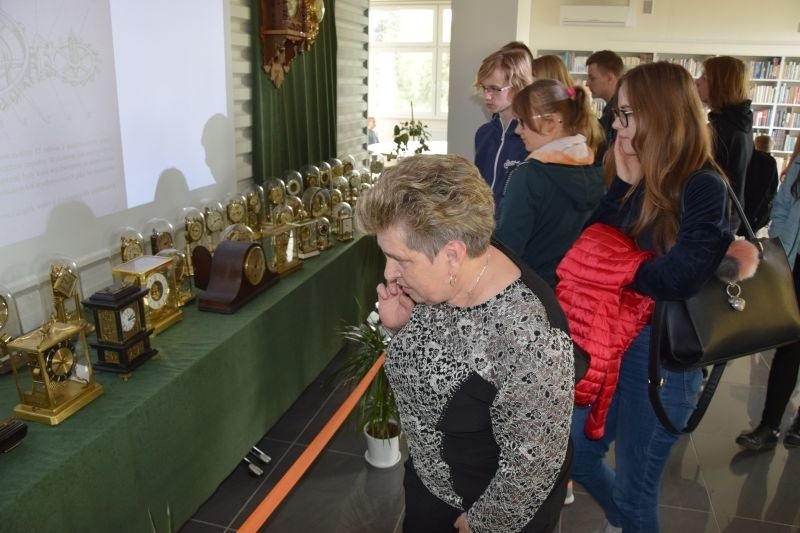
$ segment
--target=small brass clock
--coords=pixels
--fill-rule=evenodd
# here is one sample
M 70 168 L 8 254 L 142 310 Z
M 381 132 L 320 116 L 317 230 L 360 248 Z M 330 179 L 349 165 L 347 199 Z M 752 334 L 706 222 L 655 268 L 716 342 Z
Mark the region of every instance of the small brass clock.
M 184 246 L 183 246 L 185 262 L 186 272 L 189 277 L 194 276 L 194 269 L 191 259 L 192 255 L 192 251 L 196 246 L 200 245 L 202 240 L 206 233 L 205 219 L 203 213 L 198 209 L 194 207 L 185 207 L 181 211 L 179 220 L 183 220 L 183 234 Z M 160 251 L 177 249 L 179 247 L 174 245 L 169 247 L 161 249 L 153 255 L 161 255 Z
M 221 233 L 227 225 L 225 210 L 221 203 L 217 201 L 208 201 L 204 207 L 203 215 L 204 213 L 206 232 L 206 246 L 211 253 L 219 242 Z
M 53 311 L 57 321 L 66 322 L 81 323 L 86 327 L 89 334 L 93 329 L 90 324 L 83 320 L 80 302 L 81 301 L 80 276 L 77 265 L 73 260 L 66 258 L 56 258 L 50 263 L 49 276 L 53 301 Z
M 174 247 L 175 246 L 173 225 L 168 221 L 162 218 L 152 218 L 145 224 L 144 234 L 149 236 L 151 254 L 155 255 L 161 250 Z
M 347 175 L 355 169 L 356 165 L 355 157 L 349 154 L 342 158 L 343 170 L 343 175 Z
M 332 235 L 330 221 L 325 217 L 320 217 L 315 220 L 316 224 L 317 246 L 319 250 L 323 251 L 333 247 L 331 236 Z
M 269 228 L 263 235 L 264 248 L 267 260 L 267 268 L 271 271 L 283 277 L 293 272 L 302 266 L 302 262 L 299 256 L 298 242 L 297 237 L 297 227 L 293 224 L 287 223 L 282 225 Z
M 150 346 L 150 336 L 153 330 L 146 327 L 144 299 L 149 290 L 133 285 L 124 285 L 117 283 L 95 293 L 88 299 L 83 302 L 85 306 L 93 311 L 97 337 L 96 341 L 89 344 L 97 351 L 98 360 L 94 368 L 119 373 L 128 373 L 154 356 L 158 352 Z
M 353 219 L 353 211 L 351 206 L 346 202 L 341 202 L 333 207 L 333 212 L 331 216 L 334 229 L 333 233 L 335 234 L 338 241 L 348 241 L 354 239 L 353 228 L 354 230 Z
M 331 211 L 331 197 L 330 193 L 327 189 L 320 187 L 313 187 L 305 190 L 303 197 L 303 202 L 306 209 L 310 214 L 312 218 L 316 218 L 330 215 Z
M 126 262 L 140 256 L 144 255 L 145 251 L 144 239 L 140 233 L 131 228 L 124 228 L 120 234 L 120 254 L 122 262 Z
M 296 223 L 297 230 L 296 232 L 298 243 L 298 257 L 305 260 L 316 256 L 320 253 L 318 244 L 317 229 L 317 220 L 309 220 L 302 223 Z
M 276 178 L 270 178 L 265 181 L 266 210 L 267 212 L 266 221 L 268 225 L 275 225 L 275 209 L 285 203 L 286 193 L 285 183 L 281 180 Z
M 299 171 L 303 179 L 303 190 L 304 190 L 310 187 L 320 187 L 320 170 L 318 166 L 312 165 L 304 165 Z
M 208 283 L 204 293 L 199 299 L 198 309 L 206 311 L 230 314 L 278 281 L 279 277 L 267 270 L 264 252 L 260 244 L 235 241 L 221 241 L 213 257 L 205 256 L 212 262 L 208 267 L 209 274 Z
M 243 195 L 230 195 L 226 202 L 226 213 L 228 224 L 246 223 L 246 215 L 247 213 L 246 200 Z
M 286 200 L 286 205 L 292 210 L 293 216 L 293 221 L 299 222 L 311 219 L 309 213 L 306 211 L 302 201 L 299 197 L 292 195 L 287 195 Z
M 340 159 L 336 158 L 332 158 L 326 161 L 330 167 L 331 171 L 331 178 L 344 175 L 344 168 L 343 163 Z
M 252 183 L 244 193 L 246 201 L 246 224 L 256 233 L 256 238 L 260 238 L 260 233 L 262 225 L 264 221 L 264 189 L 260 186 Z
M 159 334 L 182 318 L 182 314 L 177 297 L 175 277 L 175 263 L 171 257 L 142 256 L 116 267 L 112 271 L 115 280 L 125 284 L 145 288 L 149 290 L 144 298 L 146 323 L 148 328 L 152 328 L 155 334 Z
M 13 411 L 16 416 L 23 419 L 53 425 L 58 424 L 102 394 L 103 388 L 95 381 L 89 354 L 84 325 L 79 323 L 63 323 L 52 319 L 39 328 L 8 342 L 7 348 L 13 359 L 17 358 L 20 362 L 14 365 L 13 369 L 20 401 Z
M 331 179 L 333 175 L 332 168 L 330 164 L 326 161 L 322 161 L 317 164 L 320 174 L 319 182 L 319 186 L 326 188 L 330 187 Z
M 303 178 L 299 171 L 294 170 L 290 170 L 285 172 L 281 179 L 285 185 L 287 195 L 300 196 L 303 191 Z
M 174 249 L 166 249 L 161 251 L 156 255 L 160 257 L 172 258 L 175 276 L 176 298 L 179 306 L 184 307 L 195 299 L 192 282 L 193 274 L 189 268 L 191 263 L 190 257 L 180 250 Z

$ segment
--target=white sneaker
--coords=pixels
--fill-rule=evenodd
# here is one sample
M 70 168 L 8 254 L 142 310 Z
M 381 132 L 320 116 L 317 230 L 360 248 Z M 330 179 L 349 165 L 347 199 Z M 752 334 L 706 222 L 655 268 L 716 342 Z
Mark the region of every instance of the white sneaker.
M 596 533 L 622 533 L 622 528 L 612 525 L 606 520 L 603 525 Z
M 573 482 L 570 480 L 568 483 L 564 505 L 569 505 L 575 502 L 575 498 L 573 490 Z

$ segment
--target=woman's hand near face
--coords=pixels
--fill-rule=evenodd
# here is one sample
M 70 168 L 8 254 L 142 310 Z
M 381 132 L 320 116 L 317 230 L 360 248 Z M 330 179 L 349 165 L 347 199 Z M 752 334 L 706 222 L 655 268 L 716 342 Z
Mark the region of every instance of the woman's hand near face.
M 413 300 L 406 295 L 400 288 L 396 282 L 390 282 L 387 284 L 380 283 L 377 287 L 378 303 L 379 301 L 378 310 L 382 325 L 386 328 L 395 332 L 403 327 L 409 321 L 414 305 Z
M 470 533 L 471 531 L 468 525 L 467 520 L 467 513 L 465 512 L 458 517 L 454 524 L 454 528 L 456 528 L 459 533 Z
M 643 174 L 642 167 L 638 155 L 625 153 L 623 149 L 623 143 L 617 139 L 614 143 L 614 152 L 617 176 L 628 184 L 635 185 L 641 181 Z

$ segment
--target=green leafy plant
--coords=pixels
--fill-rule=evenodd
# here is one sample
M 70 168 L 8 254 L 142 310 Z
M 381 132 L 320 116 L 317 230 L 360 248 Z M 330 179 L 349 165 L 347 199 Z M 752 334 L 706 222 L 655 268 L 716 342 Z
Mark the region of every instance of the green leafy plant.
M 174 526 L 170 507 L 168 503 L 166 510 L 166 518 L 165 533 L 174 533 Z M 152 533 L 158 533 L 158 530 L 156 526 L 155 521 L 149 508 L 148 513 L 152 530 Z
M 413 102 L 410 102 L 411 110 L 411 120 L 396 124 L 394 128 L 395 155 L 399 155 L 408 151 L 408 144 L 411 140 L 416 141 L 420 144 L 414 151 L 415 154 L 419 154 L 425 151 L 430 151 L 430 147 L 426 144 L 431 137 L 428 126 L 421 121 L 414 118 L 414 113 Z
M 341 366 L 332 374 L 327 383 L 336 382 L 342 386 L 354 386 L 367 374 L 386 347 L 386 340 L 382 331 L 377 325 L 368 321 L 359 325 L 347 325 L 340 330 L 341 336 L 349 342 L 345 358 Z M 366 390 L 359 403 L 359 415 L 360 426 L 367 425 L 367 432 L 375 438 L 386 439 L 400 435 L 399 415 L 394 395 L 383 368 L 381 368 Z

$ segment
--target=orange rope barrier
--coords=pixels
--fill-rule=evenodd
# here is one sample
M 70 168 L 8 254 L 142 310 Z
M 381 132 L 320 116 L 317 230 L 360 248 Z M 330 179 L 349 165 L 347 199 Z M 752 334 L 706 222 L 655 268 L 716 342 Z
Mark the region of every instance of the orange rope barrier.
M 353 410 L 371 382 L 384 363 L 385 355 L 381 354 L 369 371 L 353 390 L 334 414 L 313 440 L 274 487 L 254 510 L 238 530 L 241 533 L 255 533 L 267 520 L 313 463 Z

